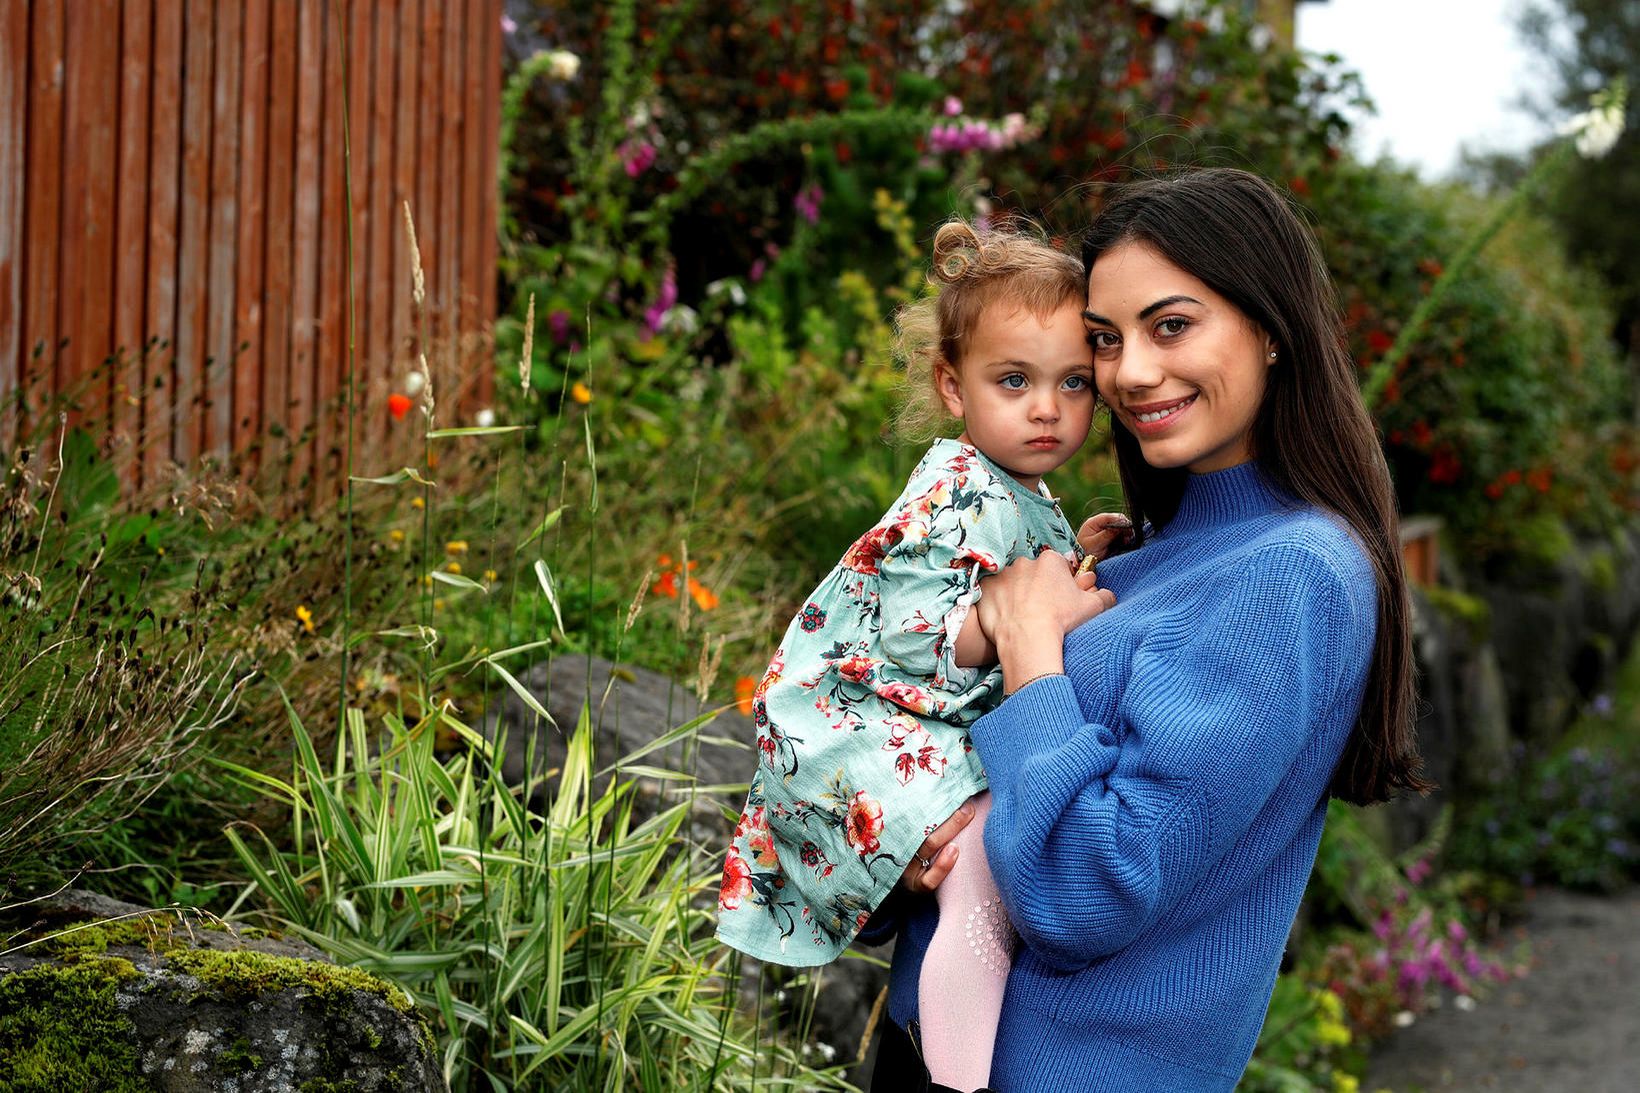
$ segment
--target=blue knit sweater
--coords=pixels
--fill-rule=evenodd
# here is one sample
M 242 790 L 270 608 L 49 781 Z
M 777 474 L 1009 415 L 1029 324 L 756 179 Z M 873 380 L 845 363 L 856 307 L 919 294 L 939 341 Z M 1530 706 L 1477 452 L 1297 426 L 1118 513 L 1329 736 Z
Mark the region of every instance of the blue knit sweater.
M 1183 1091 L 1233 1090 L 1256 1044 L 1286 940 L 1318 848 L 1330 776 L 1357 717 L 1375 631 L 1375 584 L 1369 561 L 1339 520 L 1275 496 L 1251 463 L 1190 479 L 1177 517 L 1140 549 L 1100 564 L 1100 580 L 1119 598 L 1116 606 L 1066 637 L 1065 675 L 1031 683 L 972 726 L 972 738 L 989 775 L 993 804 L 984 842 L 997 885 L 1023 943 L 1009 978 L 991 1081 L 1001 1093 L 1042 1090 Z M 917 975 L 938 911 L 930 898 L 911 902 L 894 960 L 889 1013 L 903 1026 L 916 1018 Z

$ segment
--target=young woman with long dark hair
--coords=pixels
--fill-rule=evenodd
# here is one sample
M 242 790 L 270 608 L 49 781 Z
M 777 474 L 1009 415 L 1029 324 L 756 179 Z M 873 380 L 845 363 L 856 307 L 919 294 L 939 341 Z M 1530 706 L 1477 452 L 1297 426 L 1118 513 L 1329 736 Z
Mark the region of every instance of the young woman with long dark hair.
M 1232 1090 L 1251 1055 L 1321 836 L 1328 796 L 1369 804 L 1403 790 L 1426 791 L 1412 731 L 1414 701 L 1409 610 L 1390 478 L 1342 339 L 1335 294 L 1315 241 L 1281 193 L 1246 171 L 1197 170 L 1128 187 L 1102 213 L 1083 242 L 1089 276 L 1086 326 L 1138 545 L 1079 577 L 1059 558 L 1022 559 L 982 583 L 979 622 L 996 649 L 1009 698 L 971 729 L 993 793 L 984 846 L 1002 901 L 1022 941 L 1008 984 L 991 1076 L 996 1090 Z M 895 1036 L 885 1044 L 879 1080 L 912 1063 L 917 968 L 937 911 L 926 898 L 955 860 L 960 814 L 932 834 L 905 875 L 890 1000 Z

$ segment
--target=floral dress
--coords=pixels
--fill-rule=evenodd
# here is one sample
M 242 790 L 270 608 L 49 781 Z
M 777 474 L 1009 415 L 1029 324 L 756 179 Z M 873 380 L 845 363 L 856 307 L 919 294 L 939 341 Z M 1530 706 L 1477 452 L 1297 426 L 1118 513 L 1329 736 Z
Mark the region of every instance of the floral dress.
M 985 575 L 1047 548 L 1080 559 L 1073 532 L 1047 489 L 1028 489 L 967 444 L 941 439 L 925 454 L 900 497 L 880 521 L 851 547 L 790 624 L 753 698 L 759 762 L 727 855 L 719 898 L 719 939 L 761 960 L 794 966 L 824 965 L 839 955 L 898 880 L 927 834 L 987 783 L 966 728 L 1001 697 L 1001 669 L 958 667 L 955 644 Z

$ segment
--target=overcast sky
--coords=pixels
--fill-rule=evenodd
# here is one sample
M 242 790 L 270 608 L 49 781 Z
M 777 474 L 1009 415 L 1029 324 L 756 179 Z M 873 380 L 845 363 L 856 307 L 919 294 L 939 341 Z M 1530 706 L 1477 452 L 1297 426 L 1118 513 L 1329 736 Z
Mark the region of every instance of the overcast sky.
M 1532 145 L 1545 134 L 1545 126 L 1512 105 L 1522 90 L 1542 89 L 1546 75 L 1520 41 L 1513 25 L 1522 0 L 1326 0 L 1297 6 L 1297 44 L 1305 50 L 1340 53 L 1347 66 L 1359 72 L 1380 113 L 1359 119 L 1355 133 L 1358 151 L 1370 160 L 1386 149 L 1394 159 L 1417 166 L 1424 177 L 1439 178 L 1455 165 L 1461 144 L 1477 150 L 1516 150 Z

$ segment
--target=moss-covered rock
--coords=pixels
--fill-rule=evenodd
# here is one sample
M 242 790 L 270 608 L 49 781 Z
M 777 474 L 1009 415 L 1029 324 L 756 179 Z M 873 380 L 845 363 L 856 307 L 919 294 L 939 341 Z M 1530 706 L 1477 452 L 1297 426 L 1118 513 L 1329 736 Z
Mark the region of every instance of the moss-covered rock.
M 160 1093 L 205 1091 L 255 1093 L 304 1089 L 378 1093 L 445 1089 L 431 1032 L 403 991 L 361 970 L 249 948 L 277 943 L 246 939 L 233 931 L 207 931 L 160 912 L 110 921 L 71 921 L 21 935 L 25 947 L 0 960 L 0 1093 L 55 1093 L 66 1090 Z

